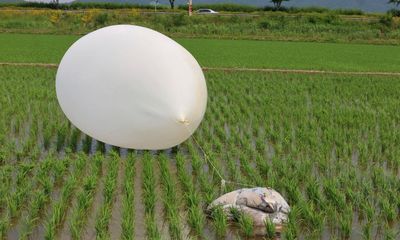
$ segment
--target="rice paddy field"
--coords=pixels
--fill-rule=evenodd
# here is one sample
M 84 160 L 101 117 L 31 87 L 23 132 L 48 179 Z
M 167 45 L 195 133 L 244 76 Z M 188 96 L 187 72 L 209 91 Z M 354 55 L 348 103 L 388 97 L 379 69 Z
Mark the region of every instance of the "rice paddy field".
M 400 72 L 400 46 L 384 45 L 350 44 L 301 42 L 267 41 L 235 40 L 201 39 L 189 39 L 179 38 L 175 41 L 181 44 L 191 52 L 202 66 L 211 67 L 230 67 L 263 68 L 304 69 L 342 71 Z M 58 63 L 70 45 L 81 37 L 76 35 L 57 35 L 19 34 L 1 33 L 0 38 L 0 62 L 23 62 Z
M 251 237 L 254 230 L 248 219 L 243 217 L 236 223 L 230 223 L 221 212 L 216 212 L 211 219 L 205 213 L 206 206 L 222 193 L 243 187 L 232 183 L 221 189 L 220 179 L 211 165 L 210 161 L 227 180 L 254 186 L 269 186 L 282 193 L 292 209 L 289 215 L 289 222 L 279 236 L 269 235 L 263 238 L 301 239 L 400 239 L 400 77 L 396 75 L 381 76 L 342 74 L 311 74 L 244 72 L 211 70 L 206 72 L 209 97 L 205 118 L 193 137 L 177 147 L 163 151 L 141 151 L 118 148 L 95 140 L 75 128 L 64 116 L 57 102 L 55 91 L 55 79 L 56 69 L 37 66 L 0 66 L 0 239 L 264 239 Z M 393 46 L 357 45 L 336 44 L 183 39 L 178 41 L 190 50 L 203 66 L 305 69 L 317 69 L 343 71 L 399 72 L 400 48 Z M 0 34 L 0 62 L 24 62 L 57 63 L 67 48 L 78 37 L 70 36 Z M 210 162 L 206 161 L 199 145 L 205 150 Z

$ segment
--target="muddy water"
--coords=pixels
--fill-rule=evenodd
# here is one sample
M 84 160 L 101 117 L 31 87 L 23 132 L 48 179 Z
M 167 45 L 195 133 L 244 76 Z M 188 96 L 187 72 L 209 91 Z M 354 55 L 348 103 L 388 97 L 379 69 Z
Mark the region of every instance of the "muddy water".
M 90 148 L 90 155 L 96 154 L 95 153 L 97 149 L 97 143 L 98 145 L 97 139 L 96 141 L 93 137 L 92 140 Z

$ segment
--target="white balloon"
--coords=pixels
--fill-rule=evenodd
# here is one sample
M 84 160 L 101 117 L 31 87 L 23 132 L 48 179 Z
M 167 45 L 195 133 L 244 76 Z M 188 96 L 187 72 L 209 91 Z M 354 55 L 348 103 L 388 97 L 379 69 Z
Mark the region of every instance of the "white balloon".
M 81 38 L 70 47 L 62 59 L 56 75 L 56 90 L 59 103 L 67 118 L 81 131 L 94 138 L 112 145 L 127 148 L 156 150 L 169 148 L 181 143 L 191 136 L 199 125 L 204 115 L 207 102 L 207 90 L 204 76 L 201 67 L 190 53 L 177 43 L 163 34 L 147 28 L 129 25 L 116 25 L 103 28 L 88 34 Z

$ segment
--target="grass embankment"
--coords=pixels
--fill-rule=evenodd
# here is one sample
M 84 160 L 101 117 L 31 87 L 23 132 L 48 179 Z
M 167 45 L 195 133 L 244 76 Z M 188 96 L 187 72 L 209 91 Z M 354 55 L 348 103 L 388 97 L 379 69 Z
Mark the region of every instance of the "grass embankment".
M 198 15 L 189 17 L 183 12 L 161 14 L 145 13 L 138 9 L 116 9 L 112 10 L 96 9 L 70 11 L 43 9 L 4 9 L 0 10 L 0 32 L 35 33 L 68 34 L 83 34 L 104 26 L 118 24 L 134 24 L 149 27 L 174 37 L 184 37 L 236 39 L 281 40 L 297 41 L 342 42 L 388 44 L 400 44 L 400 22 L 399 18 L 394 18 L 384 15 L 371 16 L 367 15 L 343 15 L 339 12 L 261 12 L 254 14 L 242 14 L 238 15 L 224 14 L 213 16 Z
M 175 39 L 192 53 L 202 66 L 209 67 L 224 67 L 233 68 L 237 67 L 248 68 L 302 69 L 313 70 L 326 70 L 337 71 L 400 72 L 400 47 L 396 46 L 378 45 L 321 43 L 291 42 L 263 41 L 235 40 L 191 39 Z M 80 37 L 69 35 L 44 35 L 22 34 L 0 34 L 0 62 L 59 63 L 63 55 L 70 45 Z

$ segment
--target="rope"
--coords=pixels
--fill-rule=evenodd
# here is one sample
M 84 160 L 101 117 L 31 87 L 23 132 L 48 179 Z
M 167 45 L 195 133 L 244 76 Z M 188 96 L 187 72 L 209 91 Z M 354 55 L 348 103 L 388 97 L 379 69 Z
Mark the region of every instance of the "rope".
M 254 188 L 258 186 L 256 186 L 249 184 L 236 182 L 234 181 L 226 180 L 218 170 L 209 158 L 207 153 L 206 152 L 199 143 L 196 138 L 193 134 L 191 134 L 191 138 L 192 138 L 194 142 L 198 147 L 201 151 L 204 156 L 205 161 L 210 165 L 217 174 L 220 179 L 221 183 L 221 192 L 223 193 L 226 187 L 226 184 L 233 184 L 241 186 Z M 187 126 L 189 123 L 189 121 L 187 120 L 178 121 L 183 124 L 188 132 L 190 133 L 190 131 Z

